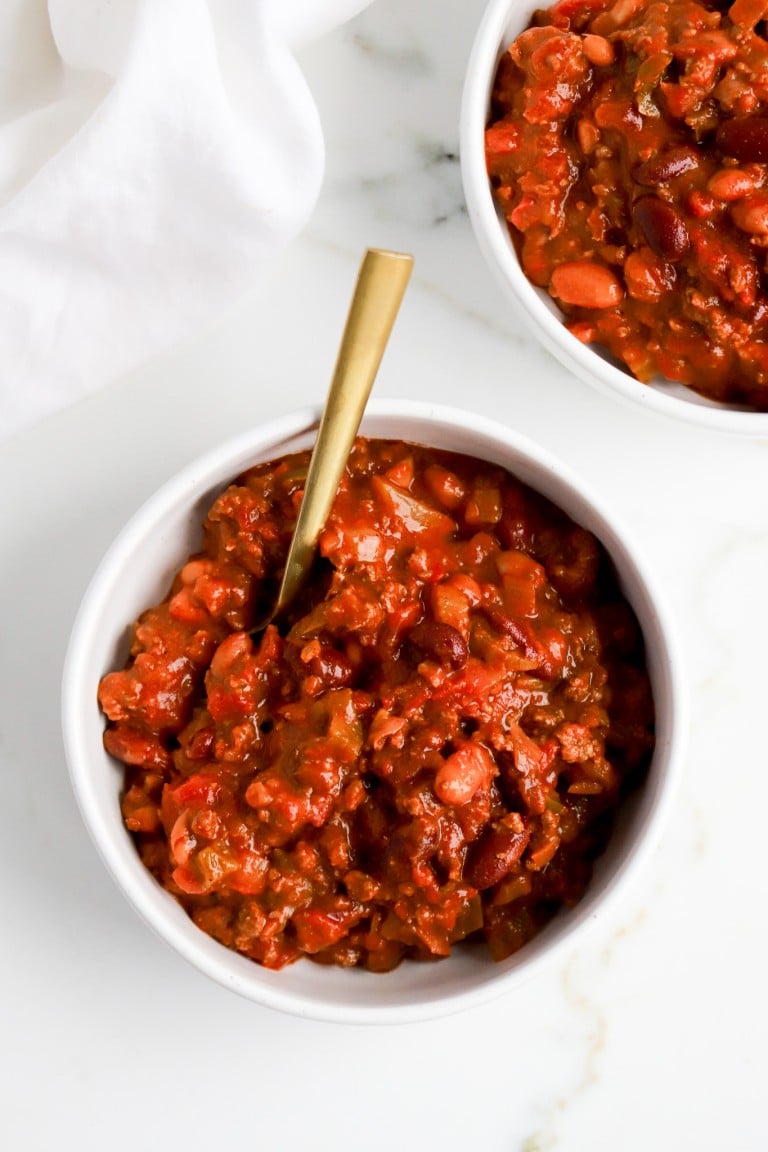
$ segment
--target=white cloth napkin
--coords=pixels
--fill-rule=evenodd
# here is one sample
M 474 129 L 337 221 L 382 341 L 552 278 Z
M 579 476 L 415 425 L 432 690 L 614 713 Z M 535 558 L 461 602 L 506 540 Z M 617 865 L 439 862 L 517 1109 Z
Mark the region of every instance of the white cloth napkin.
M 190 332 L 247 288 L 308 218 L 320 189 L 324 148 L 317 112 L 290 48 L 361 10 L 370 0 L 47 0 L 0 0 L 0 438 L 86 393 Z

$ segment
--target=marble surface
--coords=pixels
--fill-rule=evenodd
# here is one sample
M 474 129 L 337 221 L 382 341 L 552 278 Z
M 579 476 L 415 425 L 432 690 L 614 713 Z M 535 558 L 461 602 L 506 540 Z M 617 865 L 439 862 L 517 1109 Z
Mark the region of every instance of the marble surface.
M 463 70 L 483 0 L 385 0 L 301 55 L 327 134 L 328 164 L 324 192 L 309 228 L 251 294 L 188 343 L 6 444 L 0 451 L 2 501 L 0 766 L 3 802 L 3 944 L 0 950 L 0 1146 L 8 1150 L 265 1147 L 285 1149 L 482 1149 L 486 1152 L 646 1152 L 647 1148 L 737 1152 L 763 1149 L 766 1024 L 762 774 L 768 544 L 768 441 L 733 440 L 613 403 L 575 380 L 543 350 L 500 296 L 477 251 L 463 204 L 457 156 L 457 121 Z M 59 727 L 59 681 L 67 637 L 78 602 L 95 564 L 124 520 L 155 487 L 200 451 L 244 426 L 316 399 L 324 393 L 360 252 L 371 244 L 413 251 L 415 277 L 377 384 L 377 395 L 404 395 L 467 405 L 539 439 L 585 476 L 629 523 L 665 586 L 680 629 L 692 697 L 692 730 L 684 780 L 658 852 L 619 910 L 569 960 L 515 994 L 456 1017 L 400 1028 L 328 1026 L 271 1013 L 226 992 L 183 963 L 139 922 L 103 869 L 78 815 L 67 777 Z

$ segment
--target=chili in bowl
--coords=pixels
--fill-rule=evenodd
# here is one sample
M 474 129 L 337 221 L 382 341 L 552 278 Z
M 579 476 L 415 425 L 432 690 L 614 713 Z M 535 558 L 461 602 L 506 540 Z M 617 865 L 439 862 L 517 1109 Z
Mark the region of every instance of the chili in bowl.
M 479 1002 L 515 985 L 561 951 L 611 900 L 651 844 L 676 775 L 683 727 L 678 664 L 663 608 L 624 531 L 562 466 L 513 433 L 465 412 L 407 402 L 371 403 L 321 542 L 317 575 L 285 620 L 256 637 L 248 633 L 271 594 L 301 492 L 315 413 L 300 412 L 220 447 L 160 490 L 119 535 L 89 587 L 73 632 L 64 678 L 63 726 L 72 779 L 86 823 L 120 888 L 154 929 L 203 972 L 260 1003 L 320 1019 L 392 1022 L 437 1015 Z M 136 620 L 127 650 L 126 626 Z
M 465 81 L 461 133 L 462 170 L 468 206 L 479 244 L 491 267 L 551 351 L 588 383 L 654 410 L 712 428 L 752 435 L 768 432 L 768 285 L 765 251 L 768 240 L 768 211 L 760 215 L 768 184 L 768 90 L 764 83 L 768 49 L 760 4 L 739 0 L 730 6 L 684 0 L 560 0 L 547 8 L 512 0 L 491 0 L 477 34 Z

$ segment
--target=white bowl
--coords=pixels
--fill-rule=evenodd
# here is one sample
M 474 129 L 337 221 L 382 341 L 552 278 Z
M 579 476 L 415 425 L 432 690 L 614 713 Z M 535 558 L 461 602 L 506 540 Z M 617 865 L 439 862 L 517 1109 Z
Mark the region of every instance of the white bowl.
M 685 722 L 679 663 L 671 626 L 658 595 L 623 527 L 559 462 L 515 432 L 462 410 L 415 402 L 386 400 L 370 402 L 361 431 L 371 437 L 400 439 L 478 456 L 506 468 L 560 506 L 576 521 L 597 534 L 613 559 L 624 593 L 632 604 L 644 633 L 657 714 L 657 743 L 647 781 L 626 807 L 584 897 L 574 909 L 560 912 L 523 950 L 500 964 L 460 948 L 449 959 L 431 964 L 407 962 L 387 975 L 319 966 L 303 960 L 279 972 L 270 971 L 223 947 L 196 927 L 176 901 L 161 888 L 141 862 L 122 820 L 120 807 L 123 767 L 107 755 L 102 744 L 104 721 L 95 697 L 100 677 L 125 661 L 127 628 L 143 609 L 164 596 L 174 571 L 199 544 L 201 522 L 215 495 L 248 466 L 310 445 L 319 413 L 310 408 L 271 422 L 216 448 L 169 481 L 135 514 L 108 551 L 85 594 L 70 640 L 63 682 L 63 730 L 72 781 L 84 820 L 110 872 L 133 906 L 155 931 L 196 967 L 225 986 L 264 1005 L 306 1017 L 349 1022 L 400 1022 L 431 1017 L 474 1005 L 513 988 L 572 945 L 583 930 L 599 917 L 649 850 L 678 773 Z
M 533 12 L 543 6 L 533 0 L 490 0 L 477 32 L 467 68 L 461 110 L 460 143 L 462 177 L 469 214 L 481 250 L 490 267 L 514 301 L 528 317 L 537 336 L 552 353 L 583 380 L 602 391 L 672 417 L 712 429 L 753 436 L 768 435 L 768 414 L 705 399 L 683 385 L 659 377 L 650 384 L 643 384 L 618 366 L 600 347 L 584 345 L 565 328 L 561 311 L 546 291 L 532 285 L 523 273 L 503 215 L 496 209 L 487 172 L 483 138 L 489 115 L 490 95 L 499 60 L 510 43 L 528 26 Z

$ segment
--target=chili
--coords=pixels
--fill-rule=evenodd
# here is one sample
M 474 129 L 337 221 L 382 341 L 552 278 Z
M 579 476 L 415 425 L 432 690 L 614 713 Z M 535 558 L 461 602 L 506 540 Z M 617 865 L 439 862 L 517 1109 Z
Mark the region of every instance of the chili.
M 506 219 L 526 276 L 558 302 L 569 330 L 582 342 L 601 345 L 642 382 L 663 376 L 713 399 L 768 410 L 768 49 L 766 0 L 736 0 L 731 6 L 708 0 L 562 0 L 540 12 L 501 57 L 493 87 L 490 121 L 486 133 L 487 166 L 496 200 Z
M 602 547 L 593 536 L 502 469 L 475 459 L 397 442 L 357 440 L 321 542 L 317 573 L 282 625 L 253 638 L 248 631 L 273 600 L 305 481 L 307 452 L 251 468 L 216 498 L 205 520 L 202 549 L 181 566 L 165 599 L 136 621 L 127 667 L 103 676 L 98 697 L 106 715 L 105 748 L 126 765 L 122 812 L 144 864 L 206 933 L 263 965 L 278 969 L 304 955 L 316 961 L 387 972 L 405 958 L 443 958 L 458 941 L 484 938 L 495 960 L 520 948 L 559 907 L 579 900 L 623 795 L 641 781 L 653 746 L 653 703 L 640 630 Z

